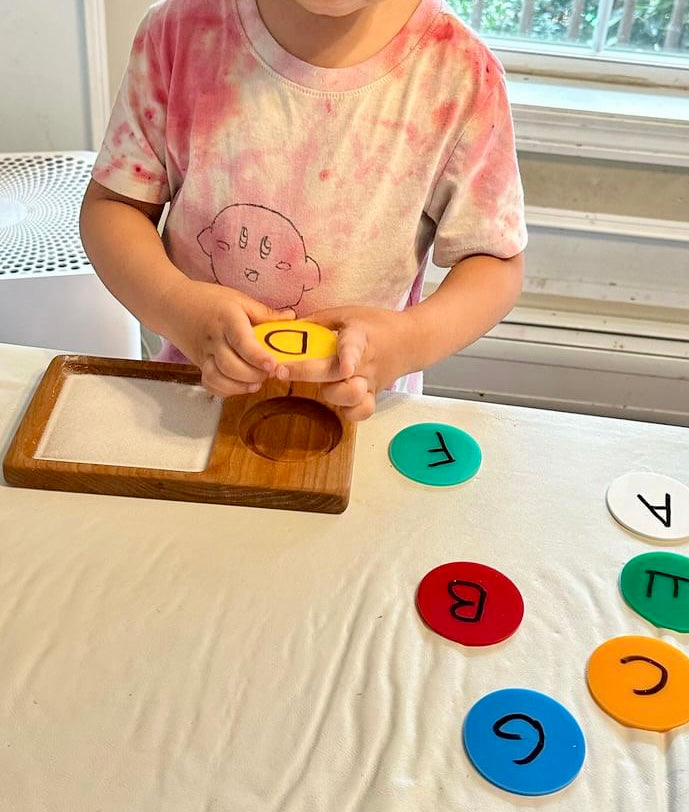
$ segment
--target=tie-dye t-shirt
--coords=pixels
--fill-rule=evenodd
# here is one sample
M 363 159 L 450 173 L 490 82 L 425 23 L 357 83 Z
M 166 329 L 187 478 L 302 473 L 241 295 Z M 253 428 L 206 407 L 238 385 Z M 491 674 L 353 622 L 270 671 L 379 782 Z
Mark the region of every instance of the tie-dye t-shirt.
M 172 203 L 162 236 L 170 259 L 191 278 L 231 286 L 275 308 L 292 307 L 300 318 L 325 307 L 359 304 L 399 310 L 419 300 L 426 261 L 432 248 L 435 264 L 448 268 L 467 256 L 480 253 L 506 258 L 521 252 L 526 242 L 522 194 L 503 70 L 484 44 L 439 0 L 422 0 L 408 23 L 390 43 L 366 62 L 347 68 L 320 68 L 301 61 L 282 48 L 265 27 L 254 0 L 169 0 L 153 5 L 137 32 L 127 70 L 93 174 L 95 181 L 124 196 L 151 203 Z M 177 361 L 174 348 L 166 347 L 161 358 Z M 413 376 L 406 388 L 418 391 L 420 376 Z

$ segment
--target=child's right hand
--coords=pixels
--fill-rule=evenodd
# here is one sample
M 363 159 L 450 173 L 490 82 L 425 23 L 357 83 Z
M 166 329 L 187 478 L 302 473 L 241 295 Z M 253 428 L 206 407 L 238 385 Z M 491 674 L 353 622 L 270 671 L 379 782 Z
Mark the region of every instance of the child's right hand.
M 186 280 L 171 301 L 171 321 L 166 336 L 202 372 L 202 385 L 211 393 L 222 397 L 259 391 L 264 380 L 275 372 L 277 360 L 260 345 L 253 332 L 253 325 L 268 321 L 295 318 L 294 310 L 275 310 L 234 289 L 211 283 Z

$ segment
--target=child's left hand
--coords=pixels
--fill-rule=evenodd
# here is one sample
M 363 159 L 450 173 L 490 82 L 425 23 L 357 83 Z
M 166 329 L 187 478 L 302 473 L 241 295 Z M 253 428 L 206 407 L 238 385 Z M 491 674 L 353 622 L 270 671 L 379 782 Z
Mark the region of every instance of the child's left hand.
M 285 380 L 320 382 L 323 398 L 332 405 L 343 407 L 343 416 L 352 421 L 364 420 L 374 413 L 376 406 L 376 394 L 391 385 L 400 377 L 415 369 L 411 353 L 417 338 L 412 334 L 413 325 L 408 311 L 399 312 L 369 307 L 345 306 L 321 311 L 308 315 L 308 319 L 338 332 L 337 356 L 329 359 L 304 361 L 281 365 L 276 372 L 278 378 Z

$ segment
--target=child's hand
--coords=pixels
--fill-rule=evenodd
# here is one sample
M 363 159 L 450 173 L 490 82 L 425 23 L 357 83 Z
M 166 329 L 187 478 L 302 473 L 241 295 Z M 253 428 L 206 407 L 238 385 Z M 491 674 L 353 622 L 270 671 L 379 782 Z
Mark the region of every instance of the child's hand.
M 275 358 L 259 344 L 252 330 L 253 325 L 266 321 L 294 318 L 292 309 L 276 311 L 236 290 L 211 283 L 193 281 L 185 284 L 173 308 L 176 317 L 168 336 L 184 355 L 201 370 L 203 386 L 211 393 L 222 397 L 257 392 L 266 378 L 274 374 L 277 364 Z
M 333 405 L 341 406 L 346 419 L 357 421 L 370 417 L 376 409 L 376 394 L 391 385 L 398 378 L 414 370 L 414 362 L 410 354 L 415 340 L 412 321 L 408 313 L 368 307 L 341 307 L 324 310 L 310 315 L 307 320 L 321 324 L 338 332 L 337 357 L 331 359 L 304 361 L 280 365 L 276 371 L 277 378 L 319 382 L 324 399 Z

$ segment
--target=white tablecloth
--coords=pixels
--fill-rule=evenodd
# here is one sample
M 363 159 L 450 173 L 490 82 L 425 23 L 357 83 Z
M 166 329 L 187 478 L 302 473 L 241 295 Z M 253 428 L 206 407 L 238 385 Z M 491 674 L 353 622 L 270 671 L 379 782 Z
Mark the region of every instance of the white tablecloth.
M 632 556 L 657 549 L 621 528 L 606 511 L 605 491 L 611 480 L 630 470 L 654 470 L 687 482 L 689 475 L 689 429 L 450 400 L 399 395 L 388 397 L 374 417 L 359 426 L 350 507 L 340 516 L 16 489 L 0 485 L 0 811 L 7 812 L 415 812 L 530 810 L 685 812 L 689 809 L 689 726 L 663 734 L 627 729 L 604 714 L 589 695 L 584 677 L 588 656 L 604 640 L 627 633 L 661 637 L 688 652 L 689 635 L 660 633 L 625 605 L 617 586 L 620 570 Z M 572 784 L 558 794 L 531 799 L 508 794 L 486 782 L 471 766 L 460 743 L 463 720 L 470 707 L 486 693 L 505 687 L 533 688 L 563 703 L 581 724 L 588 745 L 584 769 Z M 517 634 L 497 646 L 468 649 L 434 634 L 421 621 L 413 603 L 418 582 L 434 566 L 469 559 L 497 568 L 519 585 L 526 612 Z M 398 475 L 387 459 L 387 443 L 403 426 L 422 421 L 448 422 L 469 432 L 483 448 L 483 465 L 473 481 L 448 489 L 426 487 Z M 0 345 L 0 449 L 3 454 L 52 352 Z M 689 544 L 666 549 L 688 553 Z

